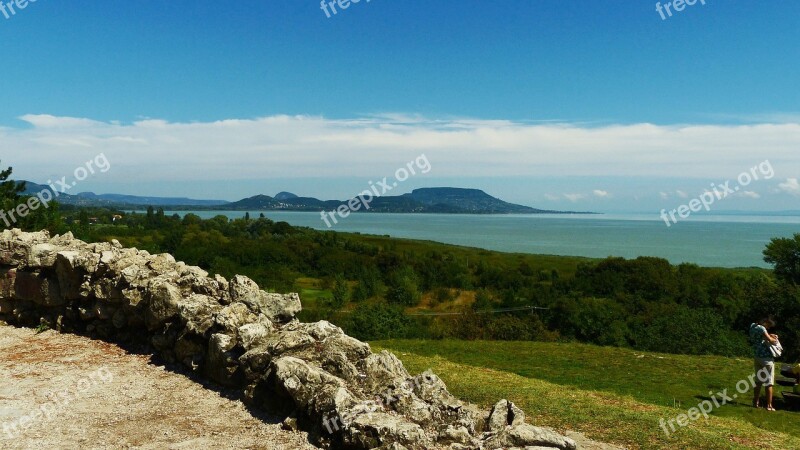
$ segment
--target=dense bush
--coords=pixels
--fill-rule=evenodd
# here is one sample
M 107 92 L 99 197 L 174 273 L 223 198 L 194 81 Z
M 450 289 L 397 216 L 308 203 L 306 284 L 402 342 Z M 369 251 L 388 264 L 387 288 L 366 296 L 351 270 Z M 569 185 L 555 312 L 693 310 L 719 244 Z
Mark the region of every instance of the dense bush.
M 376 304 L 360 304 L 343 322 L 343 327 L 348 334 L 360 340 L 380 340 L 392 338 L 406 338 L 416 335 L 413 321 L 406 316 L 400 307 L 381 302 Z
M 748 356 L 751 351 L 744 330 L 738 331 L 730 330 L 723 320 L 721 316 L 710 309 L 695 309 L 684 306 L 677 306 L 670 312 L 665 311 L 645 326 L 638 327 L 636 339 L 638 349 L 679 354 L 691 354 L 695 355 L 712 354 L 730 356 Z
M 530 340 L 533 338 L 532 330 L 527 322 L 517 317 L 511 316 L 504 316 L 493 319 L 489 322 L 486 333 L 486 337 L 493 340 L 517 341 Z
M 387 289 L 386 298 L 389 302 L 406 306 L 413 306 L 420 302 L 421 294 L 419 288 L 418 278 L 414 271 L 409 266 L 405 266 L 390 275 L 387 281 Z

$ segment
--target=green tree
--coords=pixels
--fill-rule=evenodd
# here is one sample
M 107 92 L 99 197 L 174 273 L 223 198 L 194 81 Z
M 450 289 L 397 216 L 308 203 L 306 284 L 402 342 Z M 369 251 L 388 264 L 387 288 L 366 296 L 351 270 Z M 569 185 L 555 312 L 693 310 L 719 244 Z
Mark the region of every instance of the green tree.
M 8 179 L 12 173 L 13 168 L 9 167 L 7 169 L 0 172 L 0 205 L 3 215 L 0 224 L 7 228 L 13 228 L 14 224 L 11 217 L 6 218 L 5 213 L 16 208 L 21 199 L 21 193 L 25 190 L 25 186 L 24 182 L 17 182 Z
M 483 289 L 479 289 L 476 293 L 474 302 L 472 305 L 473 310 L 478 311 L 484 311 L 492 309 L 494 305 L 487 291 Z
M 369 265 L 362 265 L 358 272 L 357 285 L 353 288 L 352 301 L 362 301 L 375 296 L 380 295 L 381 287 L 381 274 L 375 266 L 367 264 Z
M 800 232 L 792 238 L 776 238 L 772 239 L 763 252 L 764 260 L 774 266 L 774 273 L 779 279 L 796 284 L 800 284 Z
M 389 302 L 401 305 L 410 306 L 416 305 L 421 300 L 421 293 L 419 290 L 419 285 L 418 278 L 414 271 L 409 266 L 405 266 L 390 276 L 388 290 L 386 298 Z
M 353 288 L 350 297 L 354 302 L 360 302 L 365 300 L 369 298 L 367 291 L 362 282 L 358 282 Z
M 413 329 L 412 321 L 404 313 L 401 307 L 382 303 L 373 304 L 363 303 L 358 306 L 350 316 L 344 327 L 347 333 L 360 340 L 377 340 L 395 338 L 405 338 L 409 336 Z
M 89 215 L 86 209 L 81 209 L 79 212 L 78 218 L 79 224 L 79 228 L 83 231 L 87 230 L 89 225 Z
M 347 281 L 345 277 L 342 273 L 338 273 L 335 277 L 332 292 L 333 297 L 332 302 L 332 307 L 337 310 L 341 309 L 346 303 L 348 299 L 348 286 Z
M 152 206 L 148 206 L 146 214 L 146 219 L 145 223 L 148 228 L 155 228 L 157 224 L 156 225 L 155 213 L 154 209 Z
M 198 216 L 197 215 L 192 213 L 189 213 L 184 216 L 182 220 L 182 224 L 185 226 L 189 226 L 193 225 L 200 226 L 202 223 L 202 219 Z

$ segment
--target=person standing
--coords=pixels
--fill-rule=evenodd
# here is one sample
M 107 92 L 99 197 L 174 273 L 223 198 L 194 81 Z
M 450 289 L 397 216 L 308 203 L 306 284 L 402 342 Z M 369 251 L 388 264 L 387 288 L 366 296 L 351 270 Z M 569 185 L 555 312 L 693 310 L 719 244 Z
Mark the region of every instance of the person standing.
M 767 399 L 766 409 L 769 411 L 775 411 L 772 404 L 773 397 L 774 373 L 774 358 L 769 348 L 769 346 L 778 343 L 778 336 L 773 334 L 769 334 L 768 330 L 776 325 L 774 320 L 770 318 L 765 318 L 755 323 L 751 324 L 749 334 L 754 353 L 755 386 L 754 393 L 753 406 L 757 408 L 760 406 L 760 396 L 762 384 L 764 386 Z

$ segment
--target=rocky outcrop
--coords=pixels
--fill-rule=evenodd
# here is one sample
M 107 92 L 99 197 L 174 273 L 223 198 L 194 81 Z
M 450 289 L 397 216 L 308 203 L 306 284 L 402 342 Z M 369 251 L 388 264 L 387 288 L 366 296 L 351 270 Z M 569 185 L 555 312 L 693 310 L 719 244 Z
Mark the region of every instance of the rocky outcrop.
M 351 449 L 425 449 L 576 448 L 575 442 L 550 430 L 525 423 L 524 413 L 512 403 L 502 399 L 488 412 L 451 396 L 442 380 L 430 371 L 413 377 L 392 353 L 373 353 L 368 345 L 350 337 L 329 322 L 302 323 L 295 319 L 301 308 L 299 295 L 266 293 L 245 276 L 234 276 L 230 281 L 175 260 L 168 254 L 155 255 L 133 248 L 123 248 L 118 242 L 89 244 L 73 238 L 71 234 L 51 238 L 46 232 L 35 233 L 7 230 L 0 233 L 0 317 L 11 323 L 33 326 L 44 324 L 61 331 L 86 334 L 113 341 L 144 343 L 166 362 L 174 363 L 222 385 L 242 390 L 243 398 L 252 405 L 285 416 L 284 426 L 309 430 L 321 447 Z

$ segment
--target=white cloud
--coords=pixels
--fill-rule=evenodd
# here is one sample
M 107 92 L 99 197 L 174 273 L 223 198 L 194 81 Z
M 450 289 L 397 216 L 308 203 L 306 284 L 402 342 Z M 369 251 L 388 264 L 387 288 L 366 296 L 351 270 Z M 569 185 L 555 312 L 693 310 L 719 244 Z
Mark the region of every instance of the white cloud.
M 572 202 L 576 202 L 587 197 L 583 194 L 572 194 L 566 193 L 562 195 L 566 198 Z
M 779 190 L 794 196 L 800 196 L 800 183 L 797 178 L 789 178 L 783 183 L 779 183 Z
M 677 190 L 676 193 L 680 198 L 684 198 L 684 199 L 689 197 L 688 193 L 685 193 L 687 192 L 681 190 Z
M 663 191 L 659 193 L 661 199 L 665 200 L 669 199 L 669 194 Z
M 29 114 L 20 117 L 20 119 L 30 124 L 39 129 L 47 129 L 51 128 L 60 129 L 86 129 L 94 127 L 101 127 L 106 125 L 104 123 L 88 119 L 67 117 L 59 117 L 45 114 L 37 115 Z
M 557 195 L 549 194 L 545 194 L 545 198 L 548 200 L 552 201 L 556 201 L 561 199 L 561 197 Z
M 432 177 L 562 176 L 728 178 L 768 157 L 784 173 L 799 173 L 800 124 L 716 125 L 659 126 L 647 123 L 619 125 L 587 126 L 564 123 L 519 123 L 505 120 L 431 119 L 416 115 L 396 114 L 348 119 L 282 115 L 251 119 L 235 119 L 206 122 L 178 123 L 150 118 L 131 123 L 103 122 L 91 119 L 28 114 L 20 118 L 31 126 L 24 128 L 0 127 L 0 148 L 14 150 L 3 154 L 3 165 L 13 165 L 16 176 L 40 182 L 54 176 L 59 177 L 103 151 L 112 164 L 112 176 L 148 183 L 164 180 L 185 181 L 263 179 L 273 177 L 372 177 L 388 175 L 423 152 L 432 164 Z
M 608 191 L 602 190 L 596 190 L 598 189 L 594 190 L 593 191 L 594 196 L 602 198 L 607 198 L 611 196 L 611 195 Z
M 761 195 L 754 191 L 742 191 L 740 195 L 747 198 L 756 199 L 760 199 Z

